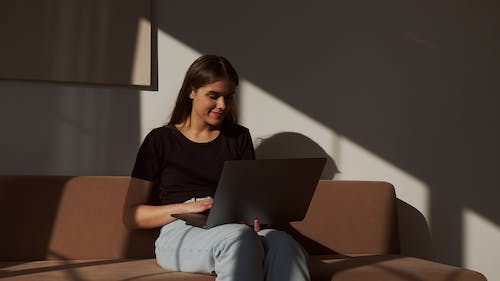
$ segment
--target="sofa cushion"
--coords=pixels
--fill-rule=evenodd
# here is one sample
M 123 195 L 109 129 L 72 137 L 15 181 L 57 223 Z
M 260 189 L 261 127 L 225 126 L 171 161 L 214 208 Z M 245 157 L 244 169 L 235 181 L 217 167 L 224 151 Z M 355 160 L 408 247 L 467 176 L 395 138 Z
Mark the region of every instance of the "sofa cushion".
M 330 181 L 322 180 L 318 184 L 304 221 L 293 222 L 292 226 L 302 235 L 294 235 L 310 254 L 324 254 L 326 249 L 345 255 L 356 254 L 399 254 L 400 251 L 396 210 L 396 200 L 394 187 L 389 183 L 385 182 L 355 181 Z
M 168 281 L 172 280 L 211 281 L 215 280 L 215 277 L 210 275 L 186 273 L 167 271 L 159 267 L 154 259 L 143 259 L 131 260 L 124 259 L 120 260 L 57 260 L 26 262 L 0 262 L 0 280 L 5 281 L 43 281 L 74 280 L 97 281 L 123 281 L 127 280 L 142 281 Z
M 158 230 L 149 230 L 129 231 L 122 224 L 122 210 L 130 179 L 129 177 L 93 176 L 0 176 L 0 204 L 4 211 L 0 213 L 2 228 L 8 230 L 0 232 L 0 260 L 7 261 L 55 259 L 102 259 L 145 258 L 154 257 L 154 243 Z
M 310 262 L 311 275 L 313 281 L 421 281 L 425 280 L 440 281 L 486 281 L 486 278 L 478 272 L 421 259 L 417 258 L 395 255 L 372 255 L 368 256 L 343 257 L 335 256 L 312 256 Z
M 5 281 L 47 281 L 70 280 L 101 281 L 123 281 L 127 280 L 142 281 L 168 281 L 173 280 L 214 281 L 216 276 L 208 275 L 167 271 L 159 267 L 154 259 L 145 259 L 131 260 L 124 259 L 120 260 L 58 260 L 27 262 L 0 262 L 0 280 Z M 310 261 L 311 277 L 312 281 L 406 281 L 413 280 L 418 281 L 422 280 L 443 281 L 486 281 L 485 277 L 478 272 L 437 263 L 416 258 L 393 255 L 375 255 L 350 257 L 344 256 L 312 256 Z

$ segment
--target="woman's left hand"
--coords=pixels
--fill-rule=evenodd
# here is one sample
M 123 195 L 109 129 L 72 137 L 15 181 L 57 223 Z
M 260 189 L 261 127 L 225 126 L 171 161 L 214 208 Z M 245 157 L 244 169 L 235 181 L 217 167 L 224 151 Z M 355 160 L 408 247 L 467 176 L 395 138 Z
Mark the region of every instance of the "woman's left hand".
M 259 232 L 261 230 L 261 226 L 259 220 L 256 218 L 254 218 L 253 223 L 253 228 L 255 232 Z

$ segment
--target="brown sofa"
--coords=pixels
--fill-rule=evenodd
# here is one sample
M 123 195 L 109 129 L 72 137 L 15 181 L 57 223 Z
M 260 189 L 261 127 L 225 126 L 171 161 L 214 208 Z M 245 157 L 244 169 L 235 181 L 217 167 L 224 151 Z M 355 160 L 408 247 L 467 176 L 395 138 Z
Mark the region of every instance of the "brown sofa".
M 0 281 L 21 280 L 127 281 L 136 280 L 215 280 L 214 276 L 166 271 L 158 267 L 154 259 L 153 243 L 158 230 L 127 231 L 121 223 L 121 212 L 129 181 L 129 177 L 63 176 L 0 176 L 0 221 L 2 228 L 0 236 Z M 487 280 L 480 273 L 417 258 L 400 255 L 395 194 L 392 184 L 380 182 L 345 181 L 320 181 L 305 220 L 286 227 L 310 253 L 310 270 L 313 281 L 330 280 L 347 280 L 351 281 L 373 280 L 430 281 Z

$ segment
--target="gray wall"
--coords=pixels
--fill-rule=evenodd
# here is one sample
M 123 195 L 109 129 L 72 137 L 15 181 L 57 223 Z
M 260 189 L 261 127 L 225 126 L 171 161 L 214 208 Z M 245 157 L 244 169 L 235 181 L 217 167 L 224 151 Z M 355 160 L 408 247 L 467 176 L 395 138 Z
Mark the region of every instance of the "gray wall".
M 433 249 L 436 260 L 459 266 L 466 264 L 463 210 L 469 208 L 499 229 L 500 212 L 495 203 L 500 194 L 496 173 L 500 170 L 499 156 L 500 130 L 499 122 L 500 64 L 500 9 L 495 1 L 388 1 L 361 1 L 281 2 L 254 2 L 156 1 L 158 28 L 197 52 L 223 54 L 231 60 L 244 78 L 315 120 L 425 183 L 429 187 L 430 213 L 426 220 L 431 227 Z M 135 89 L 0 81 L 0 129 L 2 136 L 0 143 L 0 174 L 89 174 L 100 175 L 129 174 L 141 136 L 140 92 Z M 486 259 L 482 267 L 498 274 L 498 269 Z M 491 235 L 479 236 L 478 240 L 498 239 L 498 230 Z M 159 54 L 172 50 L 158 49 Z
M 19 174 L 38 175 L 42 174 L 59 175 L 125 175 L 130 173 L 140 139 L 139 95 L 137 90 L 121 88 L 92 87 L 16 82 L 0 81 L 0 156 L 0 174 Z
M 466 208 L 473 210 L 496 225 L 500 224 L 500 213 L 495 203 L 500 196 L 499 186 L 496 174 L 499 170 L 500 114 L 497 109 L 500 101 L 500 36 L 500 9 L 495 1 L 335 1 L 293 2 L 259 1 L 242 4 L 231 1 L 207 2 L 169 1 L 158 3 L 158 24 L 160 29 L 201 53 L 217 53 L 226 55 L 235 63 L 242 76 L 278 98 L 426 183 L 430 190 L 430 216 L 428 220 L 432 230 L 434 251 L 437 260 L 456 265 L 463 265 L 465 260 L 462 211 Z

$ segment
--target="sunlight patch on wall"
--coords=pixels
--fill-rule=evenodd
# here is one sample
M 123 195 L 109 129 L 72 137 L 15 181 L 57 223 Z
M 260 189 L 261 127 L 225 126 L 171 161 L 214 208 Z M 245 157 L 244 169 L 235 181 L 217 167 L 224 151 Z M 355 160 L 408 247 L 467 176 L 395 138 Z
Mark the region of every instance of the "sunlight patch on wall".
M 325 150 L 334 160 L 341 174 L 336 174 L 335 179 L 374 180 L 382 180 L 392 183 L 396 188 L 397 197 L 418 210 L 429 221 L 430 211 L 429 207 L 431 192 L 426 183 L 394 165 L 335 131 L 279 99 L 263 89 L 242 77 L 239 93 L 240 109 L 240 122 L 251 130 L 255 146 L 258 147 L 261 141 L 282 132 L 297 132 L 310 138 Z M 160 126 L 166 122 L 173 107 L 185 73 L 188 67 L 201 53 L 162 31 L 158 29 L 158 92 L 142 91 L 140 98 L 141 134 L 140 142 L 151 129 Z M 498 276 L 497 267 L 491 263 L 499 260 L 499 228 L 471 211 L 465 210 L 464 215 L 464 266 L 479 270 L 489 276 Z M 416 243 L 411 247 L 420 247 L 420 243 Z M 412 244 L 414 239 L 409 239 Z M 414 231 L 409 234 L 414 235 Z
M 470 209 L 466 208 L 462 211 L 463 227 L 463 234 L 464 238 L 463 243 L 463 258 L 465 267 L 476 270 L 484 274 L 488 280 L 493 280 L 500 275 L 500 270 L 497 263 L 500 261 L 500 227 L 486 218 Z
M 169 115 L 174 108 L 175 102 L 185 74 L 190 64 L 201 54 L 163 31 L 158 29 L 158 91 L 153 92 L 147 91 L 141 91 L 140 100 L 140 114 L 141 118 L 140 123 L 140 144 L 150 130 L 163 125 L 169 120 Z
M 310 138 L 320 145 L 326 152 L 332 152 L 336 134 L 332 130 L 276 98 L 272 95 L 267 93 L 262 89 L 246 80 L 242 79 L 240 87 L 240 100 L 241 102 L 239 118 L 241 123 L 250 129 L 254 142 L 254 146 L 258 146 L 261 140 L 268 138 L 277 133 L 284 132 L 298 132 Z
M 136 41 L 135 47 L 134 56 L 132 63 L 133 64 L 131 76 L 131 81 L 133 81 L 139 85 L 151 85 L 151 31 L 151 23 L 148 19 L 142 18 L 138 18 Z
M 251 82 L 242 77 L 239 92 L 239 122 L 251 130 L 255 148 L 265 139 L 282 132 L 295 132 L 307 136 L 319 145 L 335 162 L 340 172 L 334 179 L 382 180 L 390 182 L 395 185 L 398 197 L 418 209 L 427 218 L 428 211 L 429 193 L 426 184 L 369 151 L 361 147 L 333 130 L 293 107 L 280 100 Z M 173 107 L 185 73 L 189 65 L 201 54 L 163 31 L 158 30 L 158 78 L 159 88 L 158 92 L 143 91 L 140 98 L 141 122 L 141 142 L 149 131 L 154 128 L 162 125 L 166 122 Z
M 372 180 L 388 181 L 394 185 L 396 189 L 396 196 L 419 210 L 429 222 L 429 208 L 430 196 L 428 186 L 422 181 L 364 148 L 344 137 L 342 137 L 338 140 L 341 153 L 340 154 L 339 165 L 343 172 L 338 179 L 349 179 Z
M 254 146 L 258 146 L 261 140 L 281 132 L 298 132 L 310 138 L 320 145 L 335 162 L 340 172 L 334 179 L 375 180 L 388 181 L 395 186 L 398 197 L 416 208 L 427 218 L 429 211 L 429 192 L 425 183 L 374 154 L 320 123 L 302 112 L 278 99 L 269 93 L 248 81 L 244 79 L 241 84 L 241 97 L 240 122 L 251 130 L 254 140 Z

